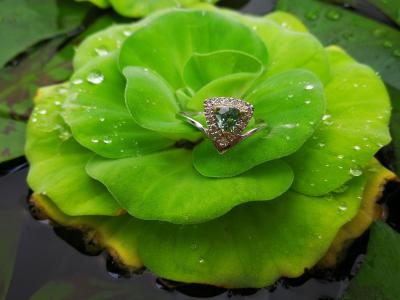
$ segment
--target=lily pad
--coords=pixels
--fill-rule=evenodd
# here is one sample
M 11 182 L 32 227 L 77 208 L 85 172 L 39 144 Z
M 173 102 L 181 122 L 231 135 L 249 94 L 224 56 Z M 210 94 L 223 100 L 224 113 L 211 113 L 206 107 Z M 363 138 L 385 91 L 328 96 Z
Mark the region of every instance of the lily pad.
M 348 290 L 342 300 L 357 300 L 370 299 L 397 300 L 400 293 L 400 288 L 398 282 L 398 271 L 400 267 L 400 235 L 383 222 L 376 222 L 372 228 L 366 258 L 359 272 L 351 282 Z
M 359 15 L 353 12 L 334 5 L 329 4 L 322 1 L 306 0 L 278 0 L 277 9 L 292 13 L 302 20 L 306 24 L 310 31 L 314 34 L 327 46 L 337 44 L 341 46 L 359 61 L 368 64 L 381 75 L 385 82 L 400 90 L 400 83 L 398 79 L 400 76 L 400 32 L 391 27 Z
M 18 157 L 23 156 L 24 152 L 25 136 L 26 124 L 21 121 L 0 117 L 0 162 L 2 162 L 13 159 Z
M 40 41 L 69 31 L 79 26 L 88 10 L 88 6 L 79 7 L 74 3 L 52 0 L 35 0 L 31 1 L 25 0 L 3 0 L 0 4 L 0 39 L 6 47 L 2 47 L 0 53 L 0 67 L 3 67 L 6 62 L 29 47 Z

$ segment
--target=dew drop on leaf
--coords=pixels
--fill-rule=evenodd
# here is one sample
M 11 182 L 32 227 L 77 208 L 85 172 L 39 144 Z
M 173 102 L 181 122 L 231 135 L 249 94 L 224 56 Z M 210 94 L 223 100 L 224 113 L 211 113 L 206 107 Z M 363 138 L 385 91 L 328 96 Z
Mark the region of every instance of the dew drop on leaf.
M 309 20 L 314 21 L 318 19 L 319 17 L 319 12 L 316 10 L 312 10 L 314 11 L 310 11 L 305 14 L 305 17 Z
M 391 41 L 387 40 L 386 39 L 383 43 L 383 46 L 386 48 L 392 48 L 393 47 L 393 43 Z
M 396 49 L 393 51 L 393 55 L 397 57 L 400 57 L 400 49 Z
M 101 72 L 97 71 L 92 71 L 94 72 L 89 73 L 86 79 L 89 82 L 93 84 L 99 84 L 104 81 L 104 76 Z
M 334 21 L 338 21 L 341 17 L 342 16 L 340 12 L 335 10 L 330 10 L 332 11 L 327 12 L 326 17 L 330 20 Z
M 73 84 L 78 85 L 83 83 L 83 80 L 81 79 L 76 79 L 72 81 Z
M 105 47 L 98 47 L 100 48 L 95 48 L 94 50 L 98 56 L 102 56 L 100 57 L 106 56 L 110 53 L 109 52 Z
M 357 177 L 362 175 L 362 171 L 358 169 L 354 169 L 350 168 L 350 174 L 353 176 Z

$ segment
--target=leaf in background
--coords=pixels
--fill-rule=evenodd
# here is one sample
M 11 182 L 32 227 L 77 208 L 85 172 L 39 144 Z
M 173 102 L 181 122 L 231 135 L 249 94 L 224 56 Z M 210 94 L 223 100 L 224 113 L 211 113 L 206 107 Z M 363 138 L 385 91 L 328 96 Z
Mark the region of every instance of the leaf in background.
M 11 119 L 7 119 L 0 116 L 0 163 L 8 160 L 16 158 L 24 154 L 25 132 L 25 127 L 27 126 L 23 122 Z
M 388 85 L 388 89 L 392 102 L 392 118 L 390 126 L 392 138 L 393 147 L 394 151 L 394 167 L 398 175 L 400 174 L 400 90 L 394 88 Z
M 383 222 L 377 222 L 372 228 L 366 259 L 356 277 L 352 280 L 348 290 L 343 299 L 348 300 L 380 299 L 381 300 L 395 300 L 399 299 L 400 291 L 399 279 L 400 261 L 400 235 Z
M 378 71 L 386 82 L 396 88 L 400 89 L 400 55 L 400 32 L 388 26 L 356 14 L 352 12 L 336 6 L 313 0 L 279 0 L 277 7 L 278 9 L 292 13 L 299 17 L 307 26 L 311 32 L 317 36 L 325 45 L 337 44 L 343 47 L 353 56 L 359 61 L 368 64 Z
M 369 2 L 380 9 L 383 12 L 395 22 L 400 25 L 400 1 L 398 0 L 366 0 Z
M 0 162 L 15 158 L 23 155 L 24 151 L 23 147 L 25 142 L 25 124 L 22 122 L 27 119 L 31 112 L 32 106 L 32 100 L 39 86 L 48 85 L 64 81 L 68 79 L 72 72 L 72 58 L 74 54 L 74 47 L 87 36 L 92 33 L 111 25 L 115 21 L 110 17 L 106 16 L 99 19 L 86 30 L 63 47 L 59 49 L 61 45 L 65 42 L 66 37 L 60 37 L 53 40 L 38 48 L 30 54 L 18 65 L 14 67 L 7 67 L 0 71 Z
M 41 0 L 2 0 L 0 3 L 0 39 L 3 45 L 8 45 L 5 47 L 1 47 L 0 54 L 0 67 L 4 66 L 6 62 L 18 54 L 26 50 L 27 48 L 40 41 L 72 30 L 80 25 L 90 6 L 80 6 L 71 1 Z

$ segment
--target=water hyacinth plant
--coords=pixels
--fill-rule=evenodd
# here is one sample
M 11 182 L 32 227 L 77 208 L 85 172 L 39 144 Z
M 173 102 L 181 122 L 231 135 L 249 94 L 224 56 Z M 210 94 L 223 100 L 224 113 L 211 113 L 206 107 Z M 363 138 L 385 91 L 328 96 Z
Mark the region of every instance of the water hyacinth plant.
M 155 11 L 162 9 L 178 7 L 187 8 L 195 6 L 199 4 L 211 4 L 216 2 L 219 0 L 152 0 L 148 1 L 138 0 L 74 0 L 80 2 L 90 2 L 98 7 L 103 9 L 111 7 L 118 13 L 123 16 L 130 17 L 142 17 L 147 15 Z
M 117 260 L 134 271 L 147 268 L 159 276 L 176 281 L 200 283 L 232 288 L 261 287 L 271 284 L 281 276 L 296 277 L 315 265 L 335 246 L 341 248 L 340 230 L 344 225 L 364 231 L 371 222 L 354 222 L 363 208 L 362 204 L 377 201 L 383 183 L 395 176 L 373 159 L 376 152 L 391 141 L 388 126 L 391 107 L 384 84 L 371 68 L 357 62 L 336 45 L 326 48 L 293 16 L 279 11 L 261 18 L 225 10 L 208 8 L 187 10 L 174 9 L 158 12 L 132 25 L 115 25 L 86 39 L 78 49 L 74 58 L 74 74 L 68 82 L 40 89 L 35 100 L 35 107 L 28 125 L 26 152 L 30 165 L 28 181 L 34 192 L 31 201 L 57 223 L 86 230 L 90 237 L 107 248 Z M 262 123 L 267 126 L 221 155 L 210 140 L 179 116 L 182 111 L 203 112 L 204 99 L 218 96 L 240 98 L 252 104 L 255 111 L 248 130 Z M 201 114 L 197 120 L 204 124 Z

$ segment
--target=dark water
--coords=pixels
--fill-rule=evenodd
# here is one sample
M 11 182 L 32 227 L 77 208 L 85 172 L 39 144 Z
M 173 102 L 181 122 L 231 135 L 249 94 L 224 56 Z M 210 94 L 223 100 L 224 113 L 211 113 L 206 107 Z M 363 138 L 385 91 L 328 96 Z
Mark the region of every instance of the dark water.
M 245 290 L 229 291 L 203 286 L 183 285 L 170 289 L 170 283 L 164 283 L 147 271 L 142 275 L 134 275 L 129 278 L 121 278 L 116 274 L 118 270 L 104 252 L 93 257 L 80 252 L 79 236 L 76 232 L 60 228 L 54 230 L 47 222 L 35 220 L 29 212 L 27 201 L 29 189 L 26 183 L 27 166 L 23 159 L 17 159 L 10 163 L 0 165 L 0 189 L 1 193 L 0 204 L 0 299 L 14 300 L 71 299 L 99 300 L 104 299 L 160 300 L 169 299 L 194 299 L 198 297 L 208 297 L 212 299 L 318 300 L 338 299 L 345 289 L 352 272 L 362 258 L 367 240 L 367 234 L 355 243 L 349 257 L 336 274 L 308 274 L 298 279 L 287 280 L 283 279 L 271 287 L 258 290 Z M 260 14 L 265 14 L 273 8 L 273 1 L 260 0 L 246 1 L 224 0 L 222 4 L 228 4 L 244 11 Z M 399 191 L 395 189 L 387 196 L 390 200 L 399 196 Z M 393 225 L 400 224 L 399 220 L 390 215 L 388 221 Z M 399 208 L 395 201 L 390 201 L 397 212 Z

